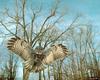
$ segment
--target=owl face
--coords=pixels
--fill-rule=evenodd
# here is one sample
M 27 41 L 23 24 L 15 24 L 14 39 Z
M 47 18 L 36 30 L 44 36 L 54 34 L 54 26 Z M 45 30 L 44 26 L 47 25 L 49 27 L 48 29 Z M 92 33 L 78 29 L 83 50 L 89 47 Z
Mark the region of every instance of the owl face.
M 42 47 L 37 46 L 35 49 L 35 53 L 38 54 L 43 54 L 44 50 Z

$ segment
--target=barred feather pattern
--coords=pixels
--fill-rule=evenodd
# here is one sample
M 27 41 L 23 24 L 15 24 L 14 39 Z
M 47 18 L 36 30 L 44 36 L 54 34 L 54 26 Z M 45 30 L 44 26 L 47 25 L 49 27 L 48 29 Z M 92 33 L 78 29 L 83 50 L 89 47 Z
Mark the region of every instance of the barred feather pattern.
M 18 37 L 14 38 L 11 38 L 8 42 L 7 46 L 9 50 L 10 50 L 21 57 L 24 61 L 24 66 L 27 70 L 31 71 L 38 72 L 44 69 L 45 67 L 45 65 L 49 65 L 50 64 L 58 59 L 64 59 L 67 54 L 68 54 L 68 50 L 65 46 L 61 44 L 57 44 L 52 46 L 48 49 L 44 51 L 45 50 L 39 50 L 41 54 L 37 54 L 39 53 L 36 49 L 36 53 L 35 50 L 33 50 L 31 46 L 30 46 L 28 42 Z
M 50 49 L 44 52 L 45 54 L 48 54 L 48 55 L 44 55 L 42 54 L 40 55 L 40 57 L 38 56 L 39 57 L 38 59 L 40 59 L 37 66 L 35 67 L 35 72 L 38 72 L 44 69 L 45 67 L 43 66 L 48 65 L 59 59 L 63 60 L 68 53 L 69 52 L 68 49 L 63 45 L 62 44 L 53 45 L 51 48 L 49 48 Z M 41 59 L 42 56 L 42 59 Z M 39 55 L 39 54 L 38 54 Z
M 44 58 L 43 63 L 46 64 L 50 64 L 54 61 L 58 59 L 64 59 L 67 54 L 68 54 L 68 50 L 65 46 L 61 44 L 56 44 L 58 45 L 54 45 L 52 46 L 50 51 L 48 52 L 49 54 Z
M 7 48 L 18 55 L 23 59 L 26 61 L 27 60 L 30 58 L 32 58 L 32 51 L 33 51 L 31 46 L 24 40 L 19 38 L 20 37 L 15 37 L 17 38 L 11 38 L 8 42 Z
M 34 59 L 32 54 L 33 50 L 31 46 L 30 46 L 28 42 L 18 37 L 13 37 L 15 38 L 12 38 L 8 41 L 7 48 L 16 54 L 24 60 L 24 65 L 27 70 L 31 70 L 32 67 L 34 63 Z

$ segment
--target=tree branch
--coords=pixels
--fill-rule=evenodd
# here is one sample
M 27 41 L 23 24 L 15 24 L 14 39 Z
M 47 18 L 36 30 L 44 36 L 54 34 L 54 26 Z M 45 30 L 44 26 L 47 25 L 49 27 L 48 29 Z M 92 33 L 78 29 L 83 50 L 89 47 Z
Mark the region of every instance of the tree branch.
M 70 30 L 72 26 L 76 21 L 79 17 L 78 15 L 72 22 L 67 29 L 60 34 L 60 35 L 50 42 L 47 44 L 54 43 L 65 33 L 69 30 Z
M 1 21 L 0 22 L 2 26 L 4 26 L 6 30 L 12 34 L 12 35 L 17 36 L 17 35 L 10 31 L 5 24 Z

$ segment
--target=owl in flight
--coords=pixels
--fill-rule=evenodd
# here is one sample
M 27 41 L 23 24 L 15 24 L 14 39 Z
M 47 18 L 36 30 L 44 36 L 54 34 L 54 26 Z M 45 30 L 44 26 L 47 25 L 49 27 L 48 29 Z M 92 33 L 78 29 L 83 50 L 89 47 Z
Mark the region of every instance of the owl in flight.
M 43 70 L 47 64 L 48 65 L 49 65 L 53 62 L 59 59 L 64 59 L 67 54 L 68 54 L 68 50 L 65 46 L 61 44 L 57 44 L 50 47 L 49 49 L 45 50 L 42 48 L 36 47 L 34 50 L 27 41 L 18 37 L 14 37 L 9 40 L 8 41 L 7 47 L 8 49 L 16 54 L 24 60 L 24 69 L 25 67 L 24 75 L 30 72 L 30 71 L 34 72 L 38 72 Z

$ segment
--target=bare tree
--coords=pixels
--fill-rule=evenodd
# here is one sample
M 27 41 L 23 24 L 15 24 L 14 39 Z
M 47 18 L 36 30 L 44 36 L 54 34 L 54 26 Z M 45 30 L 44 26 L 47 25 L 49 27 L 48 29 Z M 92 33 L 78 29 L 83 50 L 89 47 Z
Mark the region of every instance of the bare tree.
M 2 79 L 4 78 L 4 80 L 6 79 L 9 80 L 15 80 L 16 76 L 17 66 L 17 59 L 15 59 L 15 57 L 11 54 L 9 54 L 9 59 L 1 69 L 3 73 L 2 72 L 2 76 L 3 74 Z
M 96 46 L 95 48 L 94 45 L 99 44 L 94 42 L 95 37 L 93 36 L 97 33 L 94 33 L 92 25 L 86 24 L 85 23 L 84 28 L 82 25 L 72 29 L 72 30 L 70 29 L 69 33 L 66 34 L 69 35 L 69 39 L 72 44 L 70 44 L 71 48 L 72 55 L 70 56 L 68 61 L 71 63 L 66 63 L 64 68 L 65 68 L 64 70 L 66 78 L 65 76 L 65 78 L 69 80 L 71 79 L 72 80 L 88 80 L 93 78 L 94 79 L 98 78 L 99 80 L 99 72 L 100 66 L 98 65 L 99 61 L 97 55 L 96 51 L 97 52 Z M 96 64 L 96 68 L 95 66 Z
M 39 17 L 40 12 L 41 13 L 42 8 L 41 5 L 39 9 L 35 11 L 32 7 L 31 5 L 30 9 L 31 13 L 32 14 L 30 19 L 28 22 L 26 18 L 28 15 L 26 13 L 28 12 L 26 4 L 27 4 L 27 0 L 20 0 L 22 1 L 16 0 L 16 5 L 15 9 L 14 14 L 11 14 L 9 9 L 6 8 L 4 12 L 3 11 L 4 16 L 5 16 L 9 19 L 4 21 L 1 18 L 0 23 L 9 33 L 9 35 L 12 35 L 16 37 L 18 36 L 23 37 L 26 41 L 30 43 L 30 44 L 34 49 L 38 44 L 41 48 L 41 45 L 44 49 L 50 45 L 55 43 L 59 41 L 67 31 L 69 31 L 72 27 L 73 29 L 73 24 L 76 22 L 79 17 L 80 16 L 76 16 L 74 20 L 72 22 L 65 30 L 60 32 L 59 34 L 58 30 L 59 30 L 57 26 L 56 28 L 56 24 L 60 24 L 59 22 L 63 17 L 65 15 L 61 14 L 59 15 L 61 16 L 56 17 L 57 13 L 57 9 L 59 8 L 59 2 L 60 4 L 59 0 L 56 0 L 56 2 L 55 7 L 52 8 L 50 12 L 46 18 L 43 18 L 43 23 L 42 21 L 41 25 L 37 25 L 35 21 L 36 21 L 37 17 Z M 25 68 L 24 67 L 23 74 L 24 72 L 23 77 L 23 79 L 26 80 L 29 76 L 29 71 L 26 75 L 25 73 L 27 72 Z M 60 67 L 60 71 L 59 73 L 58 78 L 62 79 L 61 74 L 62 76 L 62 71 L 61 66 L 63 64 L 59 64 L 61 65 L 58 68 L 59 69 Z M 12 28 L 16 30 L 10 30 L 9 28 L 11 26 L 15 28 Z M 39 73 L 39 79 L 41 79 L 41 73 Z M 50 20 L 53 20 L 53 23 L 50 23 Z M 49 73 L 49 67 L 48 69 L 48 75 Z M 57 19 L 52 19 L 55 18 Z M 45 79 L 45 74 L 44 77 Z M 50 80 L 50 75 L 49 78 Z M 55 75 L 55 72 L 54 73 Z

